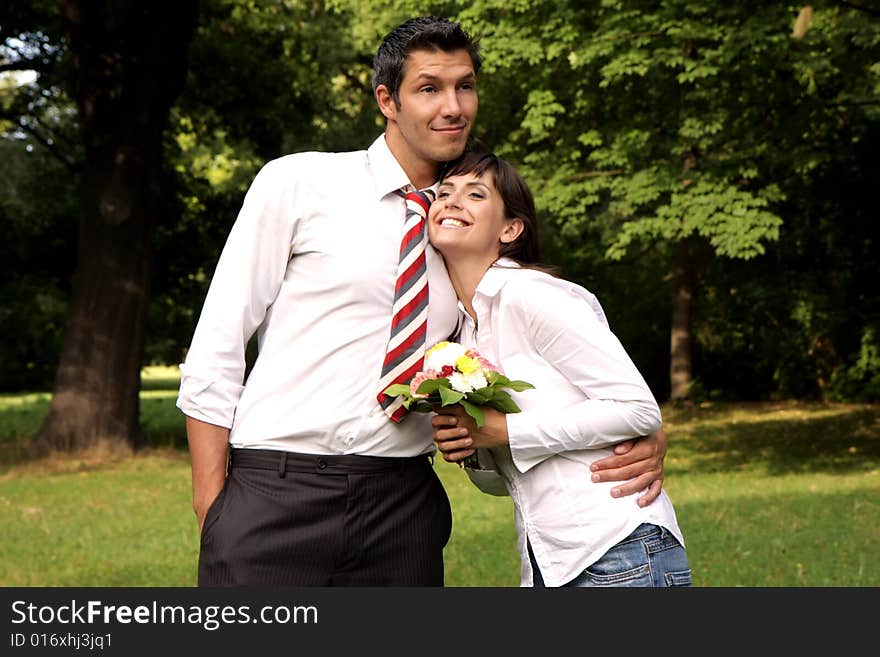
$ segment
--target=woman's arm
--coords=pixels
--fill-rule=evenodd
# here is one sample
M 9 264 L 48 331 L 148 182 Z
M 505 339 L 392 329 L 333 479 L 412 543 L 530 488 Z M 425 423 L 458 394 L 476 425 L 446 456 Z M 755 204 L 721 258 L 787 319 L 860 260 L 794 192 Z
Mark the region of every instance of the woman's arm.
M 522 472 L 527 470 L 551 455 L 566 451 L 580 450 L 615 444 L 625 440 L 647 435 L 662 428 L 660 409 L 649 387 L 620 342 L 609 328 L 594 296 L 579 286 L 560 280 L 537 280 L 525 285 L 512 286 L 506 302 L 506 316 L 511 326 L 503 329 L 521 331 L 528 335 L 533 348 L 544 362 L 585 395 L 581 401 L 550 411 L 542 409 L 511 415 L 507 418 L 507 428 L 513 461 Z M 540 391 L 529 391 L 522 394 L 536 394 Z M 517 378 L 527 378 L 518 372 Z

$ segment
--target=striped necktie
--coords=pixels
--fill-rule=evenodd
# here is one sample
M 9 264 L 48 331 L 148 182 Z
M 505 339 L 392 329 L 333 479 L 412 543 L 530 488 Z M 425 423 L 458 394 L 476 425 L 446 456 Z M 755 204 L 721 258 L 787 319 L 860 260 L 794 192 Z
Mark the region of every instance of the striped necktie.
M 427 241 L 426 222 L 427 211 L 433 199 L 433 190 L 401 192 L 405 199 L 406 211 L 404 234 L 401 242 L 392 314 L 391 330 L 384 360 L 377 399 L 385 412 L 393 422 L 400 422 L 408 413 L 397 399 L 389 397 L 382 392 L 390 385 L 397 383 L 408 383 L 423 366 L 427 328 L 428 300 L 428 279 L 425 255 Z

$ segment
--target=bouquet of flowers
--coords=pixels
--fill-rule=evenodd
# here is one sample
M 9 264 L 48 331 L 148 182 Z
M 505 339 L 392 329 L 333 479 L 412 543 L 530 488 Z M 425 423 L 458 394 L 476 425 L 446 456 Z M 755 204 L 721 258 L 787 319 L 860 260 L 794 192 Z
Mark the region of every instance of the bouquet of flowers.
M 458 343 L 445 341 L 436 344 L 426 352 L 424 362 L 425 369 L 414 376 L 409 385 L 395 384 L 388 387 L 384 392 L 391 397 L 403 396 L 403 406 L 411 411 L 430 412 L 439 407 L 460 404 L 475 421 L 479 428 L 485 425 L 485 416 L 481 407 L 488 406 L 506 414 L 521 412 L 505 388 L 516 391 L 521 391 L 535 387 L 524 381 L 508 379 L 494 366 L 477 352 Z

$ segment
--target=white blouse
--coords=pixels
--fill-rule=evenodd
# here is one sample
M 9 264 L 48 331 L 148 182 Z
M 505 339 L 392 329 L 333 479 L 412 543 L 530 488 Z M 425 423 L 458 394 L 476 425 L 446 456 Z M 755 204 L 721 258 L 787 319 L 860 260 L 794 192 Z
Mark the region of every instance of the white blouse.
M 636 503 L 640 493 L 613 499 L 609 490 L 620 482 L 593 483 L 589 467 L 592 462 L 612 454 L 613 443 L 654 432 L 662 427 L 661 412 L 647 384 L 610 328 L 597 298 L 581 286 L 538 271 L 522 268 L 509 259 L 501 259 L 486 272 L 473 298 L 478 327 L 463 310 L 461 342 L 476 349 L 512 379 L 526 380 L 536 389 L 510 393 L 522 412 L 507 415 L 509 446 L 478 451 L 500 473 L 513 500 L 522 567 L 521 586 L 532 586 L 532 570 L 526 547 L 527 537 L 547 586 L 559 586 L 570 581 L 643 522 L 664 526 L 684 544 L 670 499 L 664 490 L 650 506 L 642 508 Z

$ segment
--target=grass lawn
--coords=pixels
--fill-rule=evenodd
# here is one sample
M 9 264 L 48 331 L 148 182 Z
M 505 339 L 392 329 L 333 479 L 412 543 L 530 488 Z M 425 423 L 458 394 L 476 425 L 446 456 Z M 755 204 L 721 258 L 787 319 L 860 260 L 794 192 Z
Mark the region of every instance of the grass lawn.
M 696 586 L 707 587 L 876 587 L 880 582 L 880 406 L 783 402 L 752 404 L 707 404 L 692 410 L 663 408 L 670 445 L 666 460 L 666 489 L 673 501 L 684 533 Z M 145 370 L 141 422 L 151 446 L 131 458 L 94 454 L 26 460 L 23 447 L 39 426 L 50 397 L 43 393 L 0 396 L 0 525 L 8 529 L 0 534 L 0 586 L 195 586 L 198 535 L 190 504 L 190 478 L 182 416 L 174 406 L 177 378 L 171 367 Z M 453 534 L 446 551 L 448 586 L 517 586 L 519 569 L 510 499 L 482 495 L 456 466 L 438 460 L 435 466 L 450 495 L 454 518 Z

